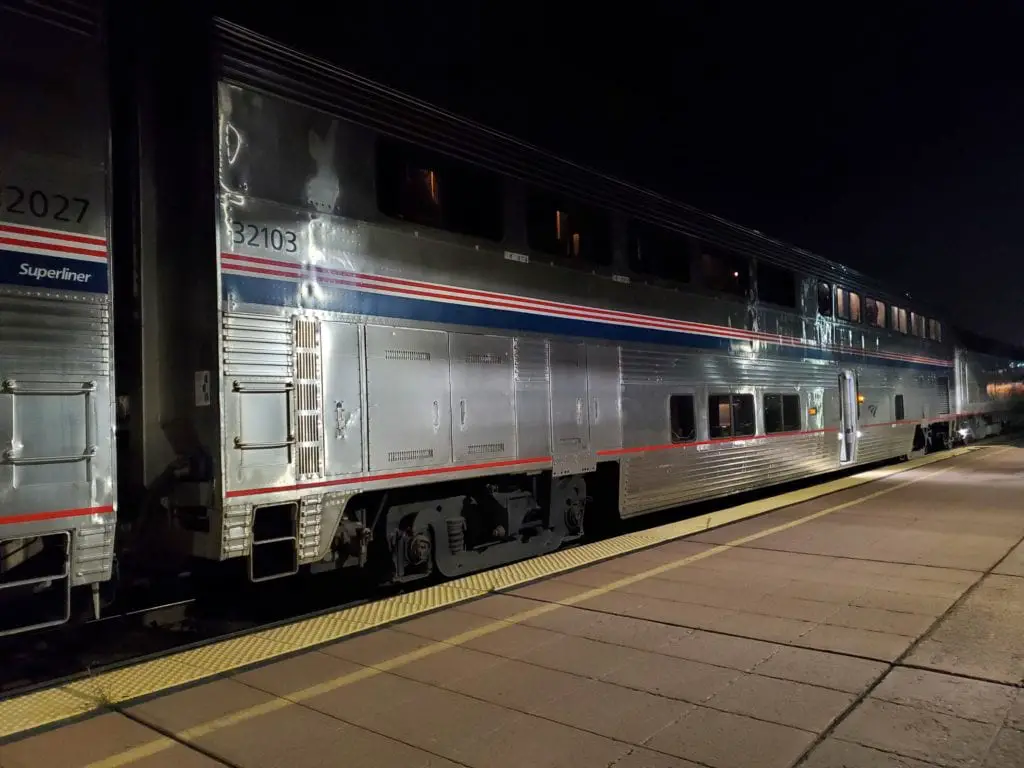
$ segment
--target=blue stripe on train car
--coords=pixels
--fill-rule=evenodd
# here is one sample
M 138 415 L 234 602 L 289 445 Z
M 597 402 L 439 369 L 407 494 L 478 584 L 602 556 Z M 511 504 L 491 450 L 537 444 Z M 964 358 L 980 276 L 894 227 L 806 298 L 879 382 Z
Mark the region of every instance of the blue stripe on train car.
M 108 263 L 104 262 L 76 260 L 68 258 L 0 249 L 0 284 L 14 285 L 45 289 L 106 294 L 109 288 L 108 271 Z
M 291 281 L 224 273 L 222 277 L 223 295 L 230 302 L 333 311 L 352 314 L 455 325 L 624 342 L 647 343 L 699 349 L 726 350 L 749 347 L 748 340 L 676 331 L 637 327 L 610 322 L 583 320 L 415 298 L 401 297 L 332 286 L 318 295 L 302 292 L 300 284 Z M 901 367 L 943 369 L 948 367 L 913 361 L 897 360 L 853 352 L 837 352 L 816 347 L 794 347 L 765 343 L 775 356 L 797 360 L 870 362 Z

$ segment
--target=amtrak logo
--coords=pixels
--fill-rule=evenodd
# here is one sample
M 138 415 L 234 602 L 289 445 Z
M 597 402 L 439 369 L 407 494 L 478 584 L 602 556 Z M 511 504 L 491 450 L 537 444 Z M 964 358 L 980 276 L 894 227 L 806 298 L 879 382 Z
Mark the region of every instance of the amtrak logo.
M 34 266 L 27 263 L 21 263 L 19 269 L 19 275 L 32 278 L 37 281 L 46 280 L 56 280 L 64 282 L 83 283 L 88 283 L 92 275 L 86 272 L 79 272 L 65 267 L 58 269 Z
M 868 405 L 868 409 L 872 417 L 875 417 L 877 414 L 877 405 L 873 404 Z

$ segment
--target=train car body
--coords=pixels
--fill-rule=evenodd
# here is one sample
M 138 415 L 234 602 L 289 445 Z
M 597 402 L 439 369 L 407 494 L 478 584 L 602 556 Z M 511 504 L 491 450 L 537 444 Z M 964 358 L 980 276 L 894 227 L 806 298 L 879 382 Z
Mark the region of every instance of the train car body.
M 0 632 L 64 623 L 70 615 L 70 588 L 110 579 L 114 543 L 116 490 L 113 415 L 112 295 L 108 261 L 107 190 L 108 136 L 105 58 L 97 9 L 91 3 L 55 6 L 24 2 L 0 3 L 0 232 Z
M 0 185 L 89 203 L 81 219 L 57 224 L 0 218 L 0 265 L 29 264 L 21 283 L 0 270 L 0 533 L 5 561 L 0 588 L 52 582 L 17 580 L 25 544 L 49 536 L 64 546 L 64 588 L 102 582 L 112 574 L 115 490 L 122 502 L 119 562 L 175 570 L 180 561 L 243 564 L 253 582 L 342 567 L 371 567 L 384 581 L 406 582 L 437 573 L 450 577 L 551 551 L 583 535 L 588 513 L 624 518 L 911 454 L 975 429 L 994 370 L 902 297 L 840 265 L 578 166 L 318 61 L 222 20 L 209 32 L 189 13 L 137 8 L 113 36 L 112 178 L 113 280 L 106 269 L 106 129 L 85 106 L 104 102 L 98 35 L 78 33 L 56 58 L 84 84 L 42 131 L 31 116 L 3 123 Z M 0 32 L 23 46 L 36 35 L 20 15 Z M 37 99 L 48 85 L 24 81 L 12 99 Z M 83 278 L 72 291 L 56 284 L 81 266 Z M 119 430 L 115 463 L 113 392 L 115 363 Z M 212 46 L 212 57 L 168 55 Z M 118 356 L 111 357 L 110 328 L 117 328 Z
M 590 172 L 290 51 L 228 23 L 217 25 L 215 141 L 210 180 L 193 195 L 159 190 L 175 207 L 150 206 L 162 231 L 194 231 L 196 244 L 146 263 L 155 272 L 151 327 L 174 339 L 187 331 L 199 341 L 168 364 L 169 342 L 150 343 L 145 354 L 169 405 L 201 455 L 185 462 L 209 472 L 179 474 L 167 493 L 173 536 L 184 552 L 215 560 L 247 558 L 253 580 L 290 576 L 305 564 L 317 569 L 385 561 L 394 580 L 463 573 L 555 549 L 581 534 L 588 498 L 626 517 L 911 453 L 921 425 L 950 422 L 955 353 L 934 322 L 895 305 L 901 301 L 835 265 Z M 658 243 L 694 281 L 642 274 L 633 258 L 638 238 Z M 184 197 L 209 200 L 210 231 L 204 235 L 177 205 Z M 166 423 L 147 433 L 147 442 L 165 442 Z

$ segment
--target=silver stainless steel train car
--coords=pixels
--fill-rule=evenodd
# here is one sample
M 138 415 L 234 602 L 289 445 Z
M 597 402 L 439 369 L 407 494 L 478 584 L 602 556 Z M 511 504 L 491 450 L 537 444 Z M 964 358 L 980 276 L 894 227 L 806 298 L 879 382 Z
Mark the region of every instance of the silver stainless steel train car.
M 87 7 L 78 15 L 54 7 L 0 4 L 0 359 L 0 633 L 67 621 L 72 587 L 97 584 L 110 578 L 114 539 L 113 375 L 111 293 L 108 264 L 107 167 L 108 136 L 105 55 L 99 39 L 99 17 Z M 25 601 L 34 610 L 19 610 Z
M 565 161 L 298 53 L 223 20 L 213 23 L 213 57 L 165 57 L 163 46 L 201 51 L 210 41 L 189 19 L 142 10 L 111 42 L 114 181 L 106 195 L 102 76 L 94 24 L 58 27 L 33 3 L 35 18 L 4 12 L 11 45 L 53 44 L 62 74 L 34 73 L 15 97 L 37 105 L 40 115 L 7 109 L 0 140 L 0 340 L 0 589 L 34 600 L 36 587 L 63 579 L 55 622 L 67 619 L 70 587 L 108 579 L 114 566 L 113 366 L 117 368 L 119 489 L 123 505 L 117 555 L 151 565 L 191 560 L 243 562 L 253 581 L 344 567 L 373 567 L 384 581 L 409 581 L 437 572 L 448 577 L 547 552 L 583 535 L 585 513 L 628 517 L 911 453 L 956 436 L 966 418 L 990 408 L 985 369 L 916 304 L 841 266 Z M 106 264 L 108 230 L 112 235 L 118 355 L 111 357 L 111 293 Z M 7 632 L 41 623 L 0 605 Z M 76 77 L 75 100 L 51 89 Z

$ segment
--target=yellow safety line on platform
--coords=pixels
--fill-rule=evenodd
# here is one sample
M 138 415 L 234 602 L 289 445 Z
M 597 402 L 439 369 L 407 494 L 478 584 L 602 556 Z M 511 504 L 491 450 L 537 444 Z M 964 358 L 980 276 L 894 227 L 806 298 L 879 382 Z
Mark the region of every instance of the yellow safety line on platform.
M 467 631 L 336 678 L 301 689 L 288 695 L 202 723 L 174 734 L 174 738 L 161 737 L 90 764 L 85 768 L 118 768 L 154 755 L 178 745 L 192 743 L 209 734 L 285 708 L 407 665 L 446 650 L 567 606 L 571 606 L 710 557 L 733 548 L 785 531 L 828 515 L 869 501 L 946 472 L 954 467 L 944 467 L 872 493 L 742 537 L 704 551 L 624 577 L 603 586 L 592 588 L 554 602 L 544 603 L 536 607 Z M 1008 447 L 992 451 L 989 456 L 1007 451 Z
M 982 446 L 972 446 L 921 458 L 890 467 L 865 472 L 650 529 L 557 552 L 405 594 L 176 653 L 56 687 L 0 701 L 0 739 L 78 717 L 255 664 L 265 662 L 385 625 L 622 555 L 784 508 L 978 450 Z

